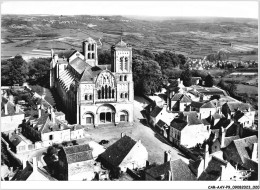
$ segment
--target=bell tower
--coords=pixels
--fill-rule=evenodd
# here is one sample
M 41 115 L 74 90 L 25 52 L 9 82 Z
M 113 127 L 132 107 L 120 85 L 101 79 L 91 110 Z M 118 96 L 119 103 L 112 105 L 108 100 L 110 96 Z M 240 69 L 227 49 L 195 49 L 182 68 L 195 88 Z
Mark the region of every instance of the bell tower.
M 120 41 L 111 47 L 111 54 L 112 60 L 111 71 L 117 73 L 132 73 L 132 47 L 124 42 L 121 37 Z
M 97 45 L 96 41 L 89 37 L 87 40 L 83 41 L 82 48 L 83 46 L 84 59 L 86 63 L 87 63 L 93 67 L 98 65 L 97 47 Z

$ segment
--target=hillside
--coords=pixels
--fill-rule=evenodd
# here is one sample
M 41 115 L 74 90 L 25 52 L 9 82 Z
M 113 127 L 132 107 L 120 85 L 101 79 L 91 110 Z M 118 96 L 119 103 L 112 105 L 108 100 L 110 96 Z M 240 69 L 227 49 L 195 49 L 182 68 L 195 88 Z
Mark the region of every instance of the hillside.
M 90 36 L 99 42 L 100 48 L 107 49 L 120 38 L 121 32 L 123 30 L 123 39 L 138 49 L 149 49 L 155 51 L 159 51 L 168 50 L 173 51 L 194 57 L 201 57 L 216 52 L 221 49 L 231 52 L 234 58 L 239 56 L 245 57 L 248 59 L 257 58 L 257 55 L 251 55 L 250 50 L 254 50 L 258 43 L 257 20 L 251 19 L 210 18 L 164 18 L 167 20 L 152 19 L 146 18 L 142 20 L 142 18 L 115 16 L 93 16 L 85 15 L 73 16 L 31 15 L 2 15 L 2 40 L 2 57 L 15 55 L 27 51 L 31 51 L 37 49 L 49 50 L 50 48 L 59 49 L 81 48 L 81 43 L 86 37 Z M 231 43 L 236 46 L 231 48 Z

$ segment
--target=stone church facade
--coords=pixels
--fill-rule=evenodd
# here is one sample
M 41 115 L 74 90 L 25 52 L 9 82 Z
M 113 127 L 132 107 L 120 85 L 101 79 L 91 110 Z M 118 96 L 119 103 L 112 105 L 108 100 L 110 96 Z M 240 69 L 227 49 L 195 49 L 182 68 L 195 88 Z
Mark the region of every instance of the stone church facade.
M 133 123 L 133 102 L 134 96 L 132 70 L 132 47 L 121 40 L 111 47 L 112 64 L 111 62 L 106 65 L 98 65 L 97 44 L 92 38 L 89 38 L 83 42 L 83 53 L 75 50 L 67 59 L 63 58 L 59 58 L 57 54 L 52 53 L 51 69 L 50 74 L 50 87 L 56 89 L 63 103 L 65 109 L 66 115 L 70 116 L 72 122 L 83 125 L 89 125 L 96 126 L 104 124 L 108 124 Z

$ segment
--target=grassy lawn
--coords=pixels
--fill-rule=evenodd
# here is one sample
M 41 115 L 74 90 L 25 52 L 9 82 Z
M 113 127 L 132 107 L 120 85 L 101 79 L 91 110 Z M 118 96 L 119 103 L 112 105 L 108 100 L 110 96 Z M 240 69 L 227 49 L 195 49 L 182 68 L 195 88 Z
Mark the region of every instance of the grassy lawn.
M 240 93 L 254 94 L 258 94 L 258 88 L 257 86 L 253 86 L 241 84 L 237 84 L 237 92 Z

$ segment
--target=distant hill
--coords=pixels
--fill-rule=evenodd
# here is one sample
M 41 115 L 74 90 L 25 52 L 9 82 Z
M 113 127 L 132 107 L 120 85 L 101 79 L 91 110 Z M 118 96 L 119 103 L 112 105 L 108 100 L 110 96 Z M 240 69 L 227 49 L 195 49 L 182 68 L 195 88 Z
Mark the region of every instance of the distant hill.
M 116 16 L 102 16 L 80 15 L 71 16 L 65 15 L 2 15 L 2 56 L 13 56 L 18 53 L 31 50 L 36 48 L 43 49 L 55 48 L 60 49 L 81 48 L 81 42 L 89 36 L 98 41 L 101 40 L 102 44 L 102 49 L 107 49 L 123 35 L 123 39 L 136 48 L 143 49 L 149 49 L 153 51 L 177 51 L 181 53 L 189 55 L 204 56 L 224 48 L 230 43 L 257 45 L 258 35 L 257 30 L 258 24 L 256 19 L 230 18 L 217 18 L 163 17 L 156 17 Z

